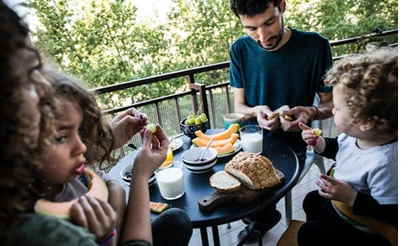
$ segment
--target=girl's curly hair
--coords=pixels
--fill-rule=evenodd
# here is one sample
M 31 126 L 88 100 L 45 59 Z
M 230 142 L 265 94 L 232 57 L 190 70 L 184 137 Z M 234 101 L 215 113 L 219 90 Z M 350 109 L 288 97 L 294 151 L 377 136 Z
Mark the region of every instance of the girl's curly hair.
M 80 109 L 82 110 L 83 120 L 80 127 L 79 132 L 82 141 L 87 147 L 87 152 L 84 154 L 88 164 L 101 164 L 106 161 L 108 162 L 115 161 L 111 154 L 114 144 L 114 140 L 112 131 L 110 125 L 104 117 L 93 93 L 86 88 L 82 82 L 71 76 L 67 75 L 49 67 L 45 67 L 42 70 L 42 74 L 53 84 L 55 96 L 61 99 L 67 99 L 78 104 Z
M 10 226 L 14 219 L 20 215 L 31 211 L 34 203 L 38 199 L 37 195 L 31 192 L 30 185 L 36 176 L 41 164 L 40 160 L 43 149 L 47 148 L 53 129 L 53 109 L 55 105 L 50 86 L 42 81 L 38 81 L 32 74 L 42 65 L 39 53 L 31 46 L 28 28 L 19 16 L 1 0 L 0 1 L 0 87 L 0 171 L 0 241 L 7 242 Z M 21 106 L 25 100 L 24 93 L 30 86 L 34 86 L 40 99 L 38 109 L 41 114 L 40 135 L 34 136 L 26 131 L 32 123 L 22 111 Z
M 352 113 L 353 117 L 352 122 L 355 123 L 374 122 L 375 127 L 381 132 L 397 137 L 398 135 L 398 52 L 397 48 L 380 48 L 371 52 L 360 55 L 355 55 L 343 58 L 328 71 L 325 82 L 328 85 L 333 86 L 341 84 L 346 88 L 344 96 L 347 104 Z

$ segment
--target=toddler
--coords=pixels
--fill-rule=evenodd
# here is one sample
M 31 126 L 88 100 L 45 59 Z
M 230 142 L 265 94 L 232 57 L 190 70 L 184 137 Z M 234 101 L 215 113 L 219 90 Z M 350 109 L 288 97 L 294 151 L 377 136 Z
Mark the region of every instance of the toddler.
M 329 138 L 317 137 L 312 130 L 301 124 L 303 140 L 313 147 L 316 152 L 326 157 L 336 159 L 336 165 L 328 172 L 332 175 L 321 175 L 317 184 L 320 189 L 309 193 L 305 198 L 303 206 L 307 216 L 307 221 L 300 229 L 298 235 L 298 245 L 390 245 L 387 239 L 368 225 L 364 224 L 341 212 L 338 204 L 350 207 L 353 215 L 359 215 L 387 223 L 398 229 L 398 54 L 396 49 L 387 49 L 383 48 L 363 55 L 357 55 L 344 58 L 334 65 L 328 73 L 325 81 L 328 85 L 333 86 L 334 122 L 341 133 L 337 138 Z

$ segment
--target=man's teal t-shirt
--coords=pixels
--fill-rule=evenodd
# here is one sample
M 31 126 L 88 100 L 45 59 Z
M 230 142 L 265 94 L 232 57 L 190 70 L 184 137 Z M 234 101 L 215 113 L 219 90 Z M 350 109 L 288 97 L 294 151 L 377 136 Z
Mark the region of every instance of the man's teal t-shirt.
M 247 105 L 251 107 L 259 105 L 267 105 L 274 110 L 285 104 L 291 107 L 300 106 L 311 106 L 316 92 L 330 92 L 332 88 L 325 85 L 323 81 L 325 73 L 332 66 L 332 59 L 331 48 L 328 39 L 314 32 L 305 32 L 290 28 L 291 32 L 291 36 L 287 43 L 279 49 L 275 51 L 266 51 L 259 46 L 251 37 L 247 36 L 241 37 L 231 46 L 230 53 L 231 62 L 230 65 L 230 85 L 237 88 L 244 88 Z M 274 135 L 290 146 L 296 152 L 304 152 L 307 146 L 301 138 L 300 132 L 284 132 L 279 129 L 272 133 Z M 255 117 L 252 122 L 247 122 L 247 124 L 257 124 Z

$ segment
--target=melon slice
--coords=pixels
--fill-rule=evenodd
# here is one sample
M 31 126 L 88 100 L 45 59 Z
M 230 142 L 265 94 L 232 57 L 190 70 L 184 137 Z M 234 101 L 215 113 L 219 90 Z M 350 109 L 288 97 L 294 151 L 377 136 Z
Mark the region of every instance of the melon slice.
M 218 146 L 213 148 L 217 151 L 217 152 L 219 156 L 228 154 L 234 152 L 235 150 L 234 146 L 230 143 L 228 143 L 223 146 Z
M 45 199 L 41 199 L 37 201 L 34 207 L 34 211 L 39 214 L 49 215 L 63 219 L 69 220 L 71 216 L 70 217 L 70 212 L 72 205 L 78 201 L 78 198 L 67 202 L 53 202 Z M 106 184 L 102 179 L 102 178 L 89 168 L 85 168 L 85 172 L 89 175 L 90 179 L 89 185 L 88 187 L 88 191 L 85 195 L 91 196 L 100 199 L 104 201 L 108 201 L 108 190 Z
M 236 133 L 232 133 L 234 134 L 231 134 L 230 138 L 221 140 L 215 140 L 211 143 L 210 147 L 212 147 L 223 146 L 228 143 L 234 144 L 238 138 L 239 135 Z M 195 138 L 191 140 L 193 142 L 195 146 L 200 147 L 206 147 L 209 141 L 199 138 Z
M 238 132 L 239 130 L 239 124 L 231 124 L 228 129 L 222 132 L 214 134 L 208 135 L 205 134 L 200 130 L 195 131 L 195 133 L 196 137 L 209 141 L 213 136 L 214 138 L 214 140 L 222 140 L 230 138 L 232 134 Z

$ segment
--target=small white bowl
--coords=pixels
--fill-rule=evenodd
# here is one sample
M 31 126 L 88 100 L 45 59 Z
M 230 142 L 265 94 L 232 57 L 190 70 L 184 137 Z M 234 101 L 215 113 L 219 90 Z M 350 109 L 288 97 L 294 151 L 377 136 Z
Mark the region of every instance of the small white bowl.
M 205 147 L 197 147 L 199 148 L 195 148 L 187 150 L 182 154 L 181 158 L 183 162 L 187 169 L 194 173 L 204 173 L 210 171 L 212 168 L 216 163 L 218 158 L 217 155 L 217 151 L 213 148 L 209 148 L 204 154 L 202 160 L 199 160 L 200 154 L 204 151 Z
M 121 176 L 124 181 L 129 182 L 131 181 L 131 171 L 133 167 L 133 164 L 129 164 L 122 169 L 120 173 Z M 156 180 L 156 176 L 154 172 L 151 177 L 150 177 L 148 181 L 149 185 L 151 185 Z

